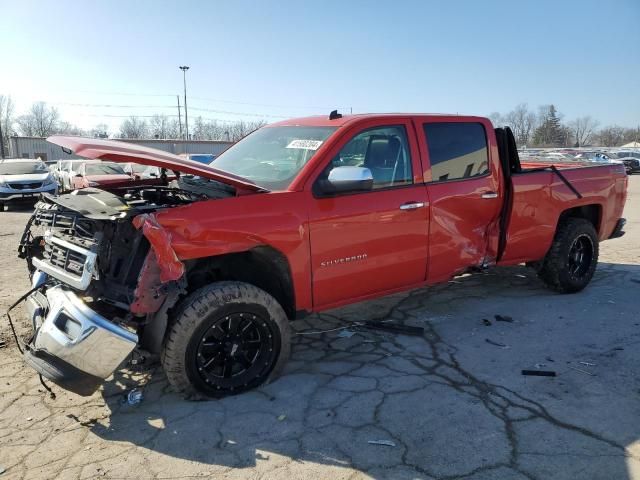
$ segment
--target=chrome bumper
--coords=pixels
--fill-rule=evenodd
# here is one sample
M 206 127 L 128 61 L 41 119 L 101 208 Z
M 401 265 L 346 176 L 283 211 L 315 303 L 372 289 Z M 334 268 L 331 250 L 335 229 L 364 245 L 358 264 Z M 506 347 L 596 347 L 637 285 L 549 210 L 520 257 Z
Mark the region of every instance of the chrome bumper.
M 29 347 L 27 361 L 40 373 L 64 388 L 68 387 L 65 383 L 64 373 L 67 366 L 76 381 L 78 376 L 84 375 L 92 379 L 106 379 L 122 363 L 135 347 L 138 341 L 137 335 L 111 322 L 90 308 L 72 292 L 60 286 L 56 286 L 46 290 L 46 297 L 36 291 L 27 300 L 27 310 L 36 329 L 34 337 Z M 51 374 L 51 368 L 41 368 L 33 362 L 35 356 L 40 363 L 44 362 L 55 367 L 55 374 Z

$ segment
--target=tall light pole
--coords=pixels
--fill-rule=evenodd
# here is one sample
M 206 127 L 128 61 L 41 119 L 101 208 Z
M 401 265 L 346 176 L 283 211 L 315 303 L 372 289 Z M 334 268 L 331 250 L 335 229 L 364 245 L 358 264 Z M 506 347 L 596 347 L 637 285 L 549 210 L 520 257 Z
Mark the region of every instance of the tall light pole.
M 184 94 L 184 99 L 185 121 L 185 132 L 186 130 L 185 140 L 189 141 L 188 119 L 187 104 L 186 81 L 186 72 L 189 68 L 189 66 L 181 66 L 179 67 L 183 72 Z

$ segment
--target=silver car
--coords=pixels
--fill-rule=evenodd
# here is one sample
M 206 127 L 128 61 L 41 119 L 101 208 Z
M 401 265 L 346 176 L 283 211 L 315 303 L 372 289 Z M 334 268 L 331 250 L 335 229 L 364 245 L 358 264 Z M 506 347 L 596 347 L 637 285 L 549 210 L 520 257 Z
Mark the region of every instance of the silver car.
M 40 160 L 20 159 L 5 159 L 0 161 L 0 212 L 4 211 L 5 203 L 32 198 L 36 198 L 43 192 L 54 193 L 57 191 L 57 183 L 45 163 Z

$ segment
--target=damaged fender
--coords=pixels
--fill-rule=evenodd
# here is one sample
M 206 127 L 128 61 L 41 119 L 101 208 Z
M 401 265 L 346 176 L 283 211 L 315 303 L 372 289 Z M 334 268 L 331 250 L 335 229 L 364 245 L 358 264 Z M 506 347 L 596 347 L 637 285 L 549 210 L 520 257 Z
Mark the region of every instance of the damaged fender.
M 136 229 L 141 229 L 145 237 L 149 240 L 157 261 L 160 271 L 160 279 L 161 283 L 165 283 L 178 280 L 185 274 L 185 266 L 179 259 L 176 254 L 171 245 L 171 234 L 164 229 L 158 222 L 155 214 L 141 214 L 133 219 L 133 224 Z

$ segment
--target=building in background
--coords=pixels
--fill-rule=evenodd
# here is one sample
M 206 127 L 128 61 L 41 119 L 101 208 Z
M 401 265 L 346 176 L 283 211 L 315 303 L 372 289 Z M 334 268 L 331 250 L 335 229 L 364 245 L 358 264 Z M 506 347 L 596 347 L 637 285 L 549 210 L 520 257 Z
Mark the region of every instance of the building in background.
M 45 138 L 39 137 L 23 137 L 16 136 L 10 137 L 9 148 L 9 157 L 14 158 L 29 158 L 34 159 L 40 157 L 43 161 L 48 162 L 64 159 L 79 158 L 76 155 L 63 152 L 61 147 L 47 142 Z M 161 150 L 175 154 L 203 154 L 217 156 L 233 144 L 232 142 L 220 141 L 202 141 L 166 140 L 146 139 L 142 140 L 136 139 L 117 139 L 115 140 L 136 144 Z

